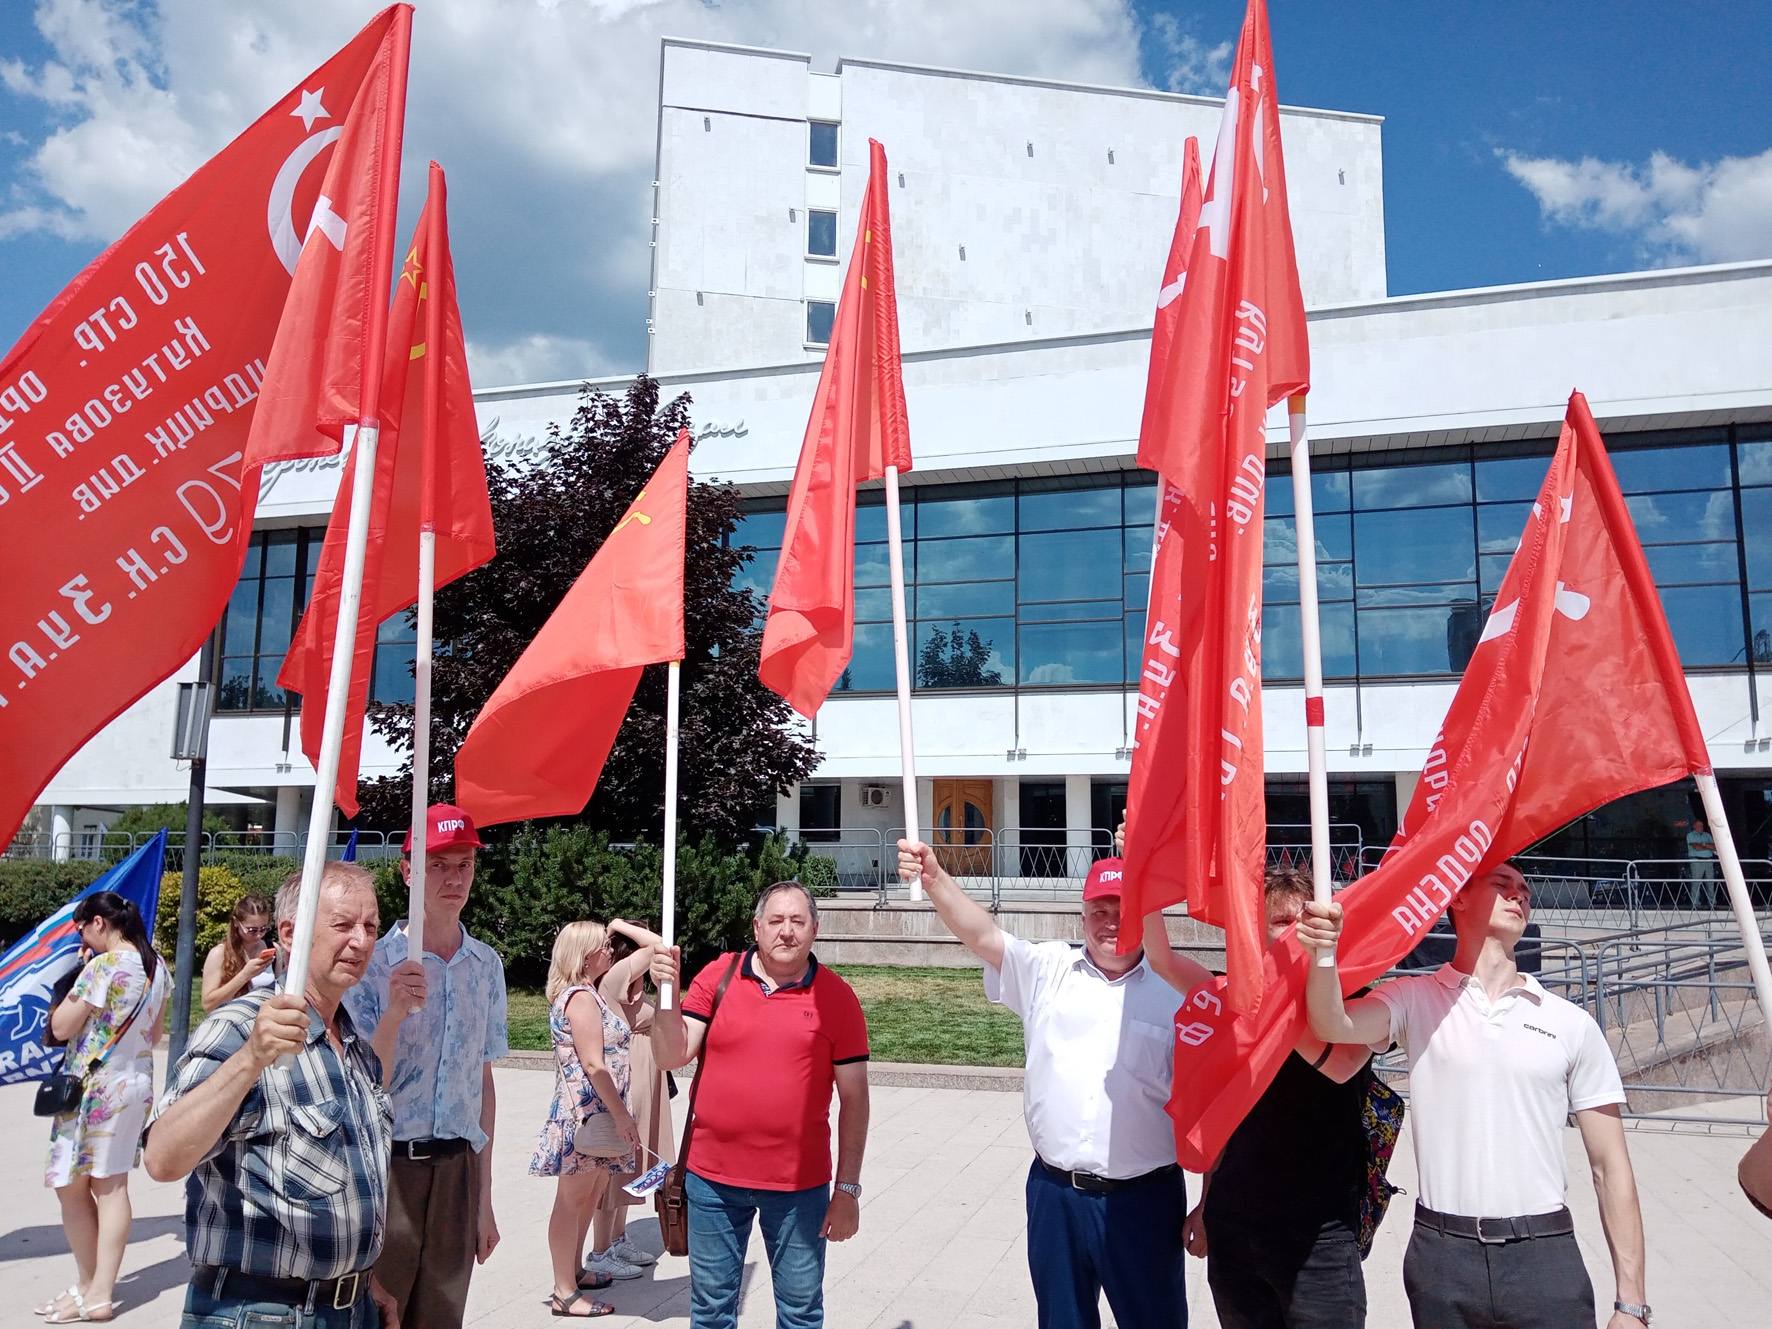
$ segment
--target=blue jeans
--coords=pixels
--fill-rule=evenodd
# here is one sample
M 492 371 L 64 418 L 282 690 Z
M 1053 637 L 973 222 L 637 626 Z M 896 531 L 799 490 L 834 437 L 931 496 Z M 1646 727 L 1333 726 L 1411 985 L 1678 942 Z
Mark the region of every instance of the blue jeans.
M 256 1301 L 228 1295 L 224 1284 L 222 1298 L 215 1297 L 209 1280 L 194 1281 L 189 1287 L 179 1329 L 380 1329 L 380 1313 L 369 1295 L 369 1276 L 364 1274 L 362 1289 L 351 1307 L 342 1310 L 320 1305 L 308 1313 L 286 1304 Z
M 686 1173 L 691 1283 L 691 1329 L 734 1329 L 737 1323 L 742 1274 L 753 1218 L 759 1220 L 772 1277 L 778 1329 L 821 1329 L 824 1322 L 823 1279 L 826 1241 L 818 1235 L 830 1200 L 828 1184 L 791 1192 L 751 1189 L 711 1181 L 690 1171 Z
M 1187 1313 L 1182 1228 L 1187 1210 L 1185 1180 L 1179 1168 L 1158 1174 L 1140 1184 L 1106 1194 L 1076 1189 L 1052 1174 L 1036 1158 L 1027 1179 L 1028 1255 L 1041 1329 L 1100 1329 L 1099 1299 L 1104 1290 L 1121 1329 L 1186 1329 Z

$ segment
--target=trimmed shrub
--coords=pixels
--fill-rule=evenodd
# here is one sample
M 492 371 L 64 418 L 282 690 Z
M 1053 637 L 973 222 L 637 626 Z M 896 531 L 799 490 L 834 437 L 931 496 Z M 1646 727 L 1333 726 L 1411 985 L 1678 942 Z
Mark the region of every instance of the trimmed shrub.
M 0 950 L 8 948 L 96 880 L 110 865 L 94 860 L 53 861 L 22 859 L 0 861 Z
M 199 971 L 211 948 L 225 940 L 231 912 L 241 897 L 250 892 L 246 883 L 227 866 L 203 866 L 199 871 L 195 961 Z M 182 880 L 182 873 L 166 873 L 162 879 L 154 936 L 155 948 L 169 960 L 175 959 Z

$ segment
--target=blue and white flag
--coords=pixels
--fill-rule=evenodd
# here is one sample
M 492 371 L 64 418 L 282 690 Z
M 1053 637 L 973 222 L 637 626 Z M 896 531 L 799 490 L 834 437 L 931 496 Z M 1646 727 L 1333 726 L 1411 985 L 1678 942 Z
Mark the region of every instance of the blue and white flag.
M 100 891 L 112 891 L 138 904 L 151 936 L 157 911 L 167 836 L 165 830 L 98 879 L 0 957 L 0 1085 L 44 1078 L 59 1068 L 64 1054 L 61 1048 L 45 1048 L 42 1043 L 51 991 L 58 980 L 77 966 L 80 942 L 72 919 L 77 901 Z

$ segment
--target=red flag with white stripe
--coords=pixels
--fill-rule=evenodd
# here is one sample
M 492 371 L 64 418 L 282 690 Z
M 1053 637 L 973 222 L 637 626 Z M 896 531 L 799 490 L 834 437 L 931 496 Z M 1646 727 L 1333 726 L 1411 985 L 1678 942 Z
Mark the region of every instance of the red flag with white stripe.
M 1153 694 L 1141 693 L 1139 746 L 1147 776 L 1128 804 L 1123 912 L 1133 917 L 1185 899 L 1192 915 L 1225 929 L 1230 1004 L 1249 1011 L 1260 998 L 1266 825 L 1260 688 L 1262 563 L 1267 408 L 1289 394 L 1308 391 L 1309 349 L 1291 234 L 1265 3 L 1250 0 L 1180 300 L 1175 339 L 1147 404 L 1138 462 L 1164 477 L 1168 538 L 1179 542 L 1179 567 L 1153 579 L 1153 599 L 1146 626 L 1147 659 L 1158 665 Z M 1142 930 L 1122 929 L 1121 949 L 1136 949 Z
M 1408 953 L 1467 881 L 1605 802 L 1710 769 L 1707 750 L 1652 577 L 1587 403 L 1578 392 L 1572 396 L 1558 449 L 1482 635 L 1431 751 L 1401 829 L 1379 868 L 1339 894 L 1345 921 L 1337 956 L 1344 989 L 1352 991 L 1382 974 Z M 1212 1162 L 1304 1031 L 1307 957 L 1290 934 L 1265 956 L 1265 991 L 1255 1015 L 1238 1017 L 1230 1010 L 1224 980 L 1193 993 L 1178 1015 L 1172 1112 L 1182 1166 L 1198 1171 Z

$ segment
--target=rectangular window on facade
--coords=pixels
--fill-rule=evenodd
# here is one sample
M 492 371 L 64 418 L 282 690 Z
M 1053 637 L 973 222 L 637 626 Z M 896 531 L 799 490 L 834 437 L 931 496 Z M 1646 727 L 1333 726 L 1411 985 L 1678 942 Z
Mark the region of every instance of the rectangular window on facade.
M 837 784 L 817 784 L 801 783 L 799 790 L 800 833 L 802 839 L 810 843 L 833 843 L 839 839 L 841 828 L 841 786 Z
M 825 346 L 829 344 L 833 329 L 836 307 L 835 302 L 810 300 L 806 304 L 806 341 L 808 345 Z
M 813 167 L 831 169 L 839 168 L 838 123 L 811 120 L 809 124 L 809 143 L 808 164 Z
M 320 529 L 286 529 L 256 532 L 252 537 L 240 576 L 224 618 L 220 656 L 221 664 L 217 710 L 236 712 L 282 710 L 286 697 L 275 681 L 308 598 L 324 532 Z
M 813 209 L 807 211 L 807 254 L 816 257 L 837 257 L 837 214 L 833 211 Z

